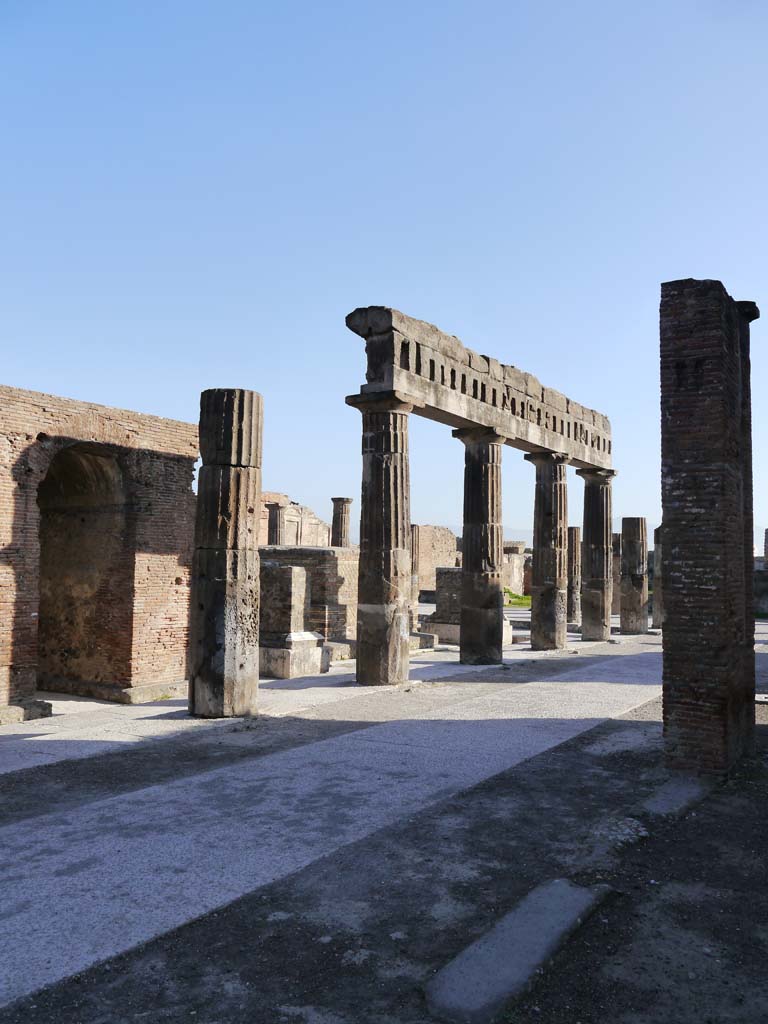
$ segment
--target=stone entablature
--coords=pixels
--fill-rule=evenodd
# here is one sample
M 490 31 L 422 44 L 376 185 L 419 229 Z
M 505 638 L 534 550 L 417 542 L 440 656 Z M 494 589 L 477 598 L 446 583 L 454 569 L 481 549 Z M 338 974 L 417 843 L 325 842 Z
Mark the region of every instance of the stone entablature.
M 365 339 L 368 359 L 366 381 L 360 393 L 392 392 L 413 405 L 413 412 L 458 428 L 484 426 L 499 432 L 511 446 L 530 452 L 551 451 L 568 455 L 574 466 L 611 468 L 611 430 L 608 418 L 542 385 L 534 376 L 465 347 L 457 337 L 446 334 L 433 325 L 412 318 L 390 308 L 375 306 L 356 309 L 346 317 L 347 328 Z

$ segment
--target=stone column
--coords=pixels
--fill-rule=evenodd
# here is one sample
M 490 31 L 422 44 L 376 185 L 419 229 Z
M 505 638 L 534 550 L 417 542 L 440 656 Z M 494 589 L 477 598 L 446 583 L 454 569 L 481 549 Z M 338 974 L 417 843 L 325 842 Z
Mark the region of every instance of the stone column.
M 531 622 L 531 643 L 534 650 L 559 649 L 565 647 L 567 630 L 567 494 L 566 471 L 568 456 L 552 452 L 526 454 L 525 459 L 536 466 L 536 480 L 534 520 Z
M 766 529 L 764 535 L 764 569 L 768 569 L 768 529 Z
M 663 578 L 663 555 L 662 526 L 654 529 L 654 561 L 652 615 L 652 624 L 654 628 L 662 628 L 664 617 L 662 584 Z
M 331 547 L 350 547 L 350 509 L 353 499 L 345 497 L 332 497 L 333 511 L 331 533 Z
M 256 713 L 259 655 L 259 593 L 258 512 L 261 500 L 261 467 L 263 410 L 261 394 L 239 389 L 213 389 L 202 392 L 199 430 L 202 465 L 199 473 L 196 526 L 190 605 L 189 669 L 190 673 L 189 708 L 191 714 L 209 718 L 249 715 Z
M 280 546 L 285 544 L 285 529 L 286 513 L 285 506 L 275 502 L 276 503 L 268 503 L 268 545 Z
M 495 431 L 485 428 L 468 428 L 452 432 L 465 446 L 464 498 L 463 511 L 461 615 L 460 622 L 460 662 L 467 664 L 497 664 L 502 662 L 503 630 L 503 595 L 502 582 L 503 536 L 501 501 L 501 466 L 504 437 Z
M 613 470 L 587 468 L 576 471 L 584 481 L 584 497 L 582 563 L 582 639 L 586 641 L 609 641 L 611 634 L 611 619 L 614 587 L 615 537 L 621 539 L 619 534 L 612 534 L 612 481 L 617 472 Z
M 622 518 L 622 562 L 620 622 L 622 634 L 643 634 L 648 632 L 647 530 L 645 518 Z
M 582 567 L 581 532 L 580 527 L 568 527 L 568 577 L 567 600 L 567 623 L 576 626 L 581 626 L 581 601 Z
M 411 529 L 411 632 L 419 632 L 419 606 L 420 584 L 420 533 L 418 525 L 412 524 Z
M 611 611 L 612 615 L 620 615 L 621 601 L 621 532 L 616 532 L 612 534 L 612 567 L 613 589 Z
M 387 685 L 403 683 L 408 680 L 411 588 L 410 503 L 408 440 L 408 415 L 413 407 L 392 392 L 353 395 L 346 401 L 361 410 L 363 417 L 363 464 L 356 657 L 357 661 L 357 682 L 366 685 Z

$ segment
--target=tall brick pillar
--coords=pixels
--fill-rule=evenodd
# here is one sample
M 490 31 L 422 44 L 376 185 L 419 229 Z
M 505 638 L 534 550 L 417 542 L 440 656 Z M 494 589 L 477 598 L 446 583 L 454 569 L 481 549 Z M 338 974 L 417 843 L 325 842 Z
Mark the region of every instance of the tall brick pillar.
M 567 456 L 552 452 L 526 454 L 525 459 L 533 463 L 536 469 L 534 520 L 531 621 L 531 640 L 533 650 L 558 649 L 565 647 L 567 635 L 567 489 L 566 475 Z
M 460 637 L 460 661 L 467 664 L 497 664 L 502 662 L 503 628 L 503 596 L 502 583 L 503 537 L 501 495 L 501 474 L 502 452 L 505 439 L 495 431 L 483 428 L 453 431 L 465 446 Z
M 347 402 L 361 410 L 363 418 L 363 466 L 357 626 L 357 682 L 366 685 L 386 685 L 408 681 L 411 589 L 410 514 L 410 489 L 408 443 L 408 418 L 413 406 L 402 400 L 393 392 L 348 397 Z
M 575 472 L 584 479 L 584 502 L 582 556 L 582 639 L 586 641 L 604 641 L 610 639 L 613 592 L 613 548 L 611 528 L 612 524 L 612 481 L 616 474 L 615 470 L 581 469 Z
M 567 623 L 576 626 L 581 626 L 582 557 L 581 532 L 580 527 L 568 527 L 568 573 L 567 596 Z
M 331 533 L 331 547 L 350 547 L 350 511 L 353 499 L 346 497 L 332 497 L 333 511 Z
M 259 588 L 258 522 L 261 494 L 261 468 L 263 411 L 261 394 L 239 389 L 213 389 L 202 392 L 199 431 L 202 466 L 199 471 L 195 544 L 190 604 L 190 676 L 189 709 L 194 716 L 215 717 L 250 715 L 256 712 L 259 658 Z
M 652 615 L 652 624 L 654 628 L 662 628 L 664 619 L 663 596 L 663 551 L 662 528 L 661 526 L 654 529 L 653 582 Z
M 673 767 L 723 774 L 752 747 L 754 727 L 754 654 L 751 598 L 752 558 L 751 451 L 749 364 L 749 323 L 760 314 L 753 303 L 735 303 L 719 281 L 689 279 L 662 284 L 661 335 L 662 496 L 664 540 L 664 729 L 667 758 Z
M 649 593 L 648 582 L 648 558 L 647 527 L 645 517 L 624 517 L 622 521 L 622 557 L 620 626 L 622 634 L 643 634 L 648 632 Z
M 286 507 L 276 502 L 267 503 L 268 515 L 268 545 L 283 546 L 285 543 Z

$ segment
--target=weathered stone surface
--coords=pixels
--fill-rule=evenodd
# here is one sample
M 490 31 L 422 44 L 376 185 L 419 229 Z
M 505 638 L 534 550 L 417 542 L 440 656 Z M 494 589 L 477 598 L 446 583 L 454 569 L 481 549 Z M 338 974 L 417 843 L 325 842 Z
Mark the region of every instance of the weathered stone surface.
M 410 491 L 408 449 L 408 415 L 413 407 L 393 395 L 352 396 L 347 401 L 361 410 L 363 419 L 361 518 L 356 665 L 357 682 L 366 685 L 386 685 L 402 683 L 408 680 L 411 588 L 410 515 Z
M 260 605 L 259 666 L 261 675 L 269 675 L 275 678 L 292 678 L 304 675 L 312 675 L 327 671 L 330 663 L 329 659 L 323 659 L 323 637 L 308 629 L 310 599 L 307 572 L 301 567 L 262 560 L 260 570 Z
M 754 728 L 754 624 L 750 597 L 752 570 L 751 420 L 749 378 L 749 323 L 759 315 L 754 303 L 735 303 L 720 282 L 687 280 L 662 284 L 661 317 L 661 386 L 664 627 L 664 727 L 667 758 L 672 767 L 722 774 L 752 748 Z
M 611 615 L 620 615 L 621 603 L 621 532 L 616 532 L 612 534 L 612 574 L 613 588 L 611 610 Z
M 331 544 L 331 526 L 314 513 L 312 509 L 292 500 L 287 494 L 273 491 L 262 491 L 261 512 L 259 523 L 259 545 L 263 546 L 269 544 L 269 505 L 276 504 L 284 506 L 283 544 L 290 546 L 299 546 L 303 547 L 316 546 L 326 548 Z
M 584 506 L 583 521 L 581 609 L 582 613 L 582 640 L 603 641 L 610 639 L 614 578 L 614 560 L 615 540 L 612 544 L 612 481 L 616 471 L 610 470 L 576 470 L 584 480 Z
M 446 567 L 456 567 L 459 541 L 454 532 L 446 527 L 424 524 L 419 524 L 417 528 L 419 535 L 419 550 L 418 555 L 419 577 L 419 590 L 428 594 L 433 593 L 436 588 L 436 569 Z
M 467 664 L 496 664 L 502 662 L 503 628 L 503 602 L 502 579 L 503 539 L 501 495 L 501 457 L 504 438 L 492 431 L 478 429 L 453 432 L 465 445 L 465 459 L 462 552 L 462 582 L 460 627 L 460 661 Z
M 567 496 L 566 472 L 568 457 L 555 453 L 538 453 L 524 456 L 536 467 L 532 579 L 531 586 L 531 641 L 533 650 L 559 649 L 565 646 L 567 635 Z
M 662 628 L 664 620 L 663 595 L 663 552 L 662 527 L 657 527 L 654 531 L 654 564 L 652 610 L 652 624 L 654 628 Z
M 286 542 L 286 508 L 283 504 L 276 502 L 272 502 L 267 505 L 268 515 L 268 545 L 283 546 Z
M 568 527 L 568 574 L 567 597 L 567 622 L 578 627 L 581 623 L 582 556 L 581 543 L 581 529 L 577 527 Z
M 350 516 L 353 499 L 345 497 L 332 497 L 333 511 L 331 533 L 331 547 L 348 547 L 350 543 Z
M 551 450 L 568 456 L 575 465 L 611 467 L 611 433 L 608 418 L 542 386 L 536 377 L 468 349 L 457 338 L 446 334 L 432 325 L 385 307 L 358 308 L 346 317 L 347 328 L 365 339 L 368 363 L 364 393 L 394 392 L 413 404 L 415 412 L 458 428 L 487 427 L 499 433 L 509 445 L 529 451 Z
M 301 566 L 306 572 L 309 601 L 307 612 L 307 629 L 318 634 L 329 643 L 348 644 L 355 641 L 358 600 L 359 553 L 356 548 L 308 547 L 278 547 L 262 546 L 260 550 L 262 560 L 277 564 Z
M 436 608 L 434 613 L 425 620 L 425 624 L 430 631 L 437 635 L 440 642 L 458 644 L 460 637 L 462 578 L 462 568 L 444 568 L 436 569 Z
M 646 519 L 639 517 L 624 517 L 622 521 L 622 561 L 620 622 L 622 634 L 643 634 L 648 632 L 649 598 L 648 575 L 648 552 Z
M 190 622 L 190 713 L 204 717 L 224 717 L 256 714 L 259 659 L 259 622 L 260 590 L 258 540 L 260 489 L 262 399 L 257 393 L 216 389 L 201 394 L 201 449 L 204 461 L 199 489 Z M 224 457 L 239 461 L 227 465 Z M 209 470 L 206 457 L 213 459 Z

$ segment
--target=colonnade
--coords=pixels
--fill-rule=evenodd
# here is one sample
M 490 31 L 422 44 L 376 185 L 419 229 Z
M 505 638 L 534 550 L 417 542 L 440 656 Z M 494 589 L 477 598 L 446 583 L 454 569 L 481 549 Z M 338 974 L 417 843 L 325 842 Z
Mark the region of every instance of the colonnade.
M 363 470 L 358 602 L 357 683 L 380 685 L 403 683 L 408 679 L 410 618 L 412 586 L 408 420 L 414 404 L 392 392 L 362 394 L 346 400 L 361 411 L 363 418 Z M 479 427 L 453 431 L 465 450 L 460 638 L 460 660 L 467 664 L 496 664 L 502 662 L 503 602 L 502 576 L 501 451 L 507 439 L 495 430 Z M 566 469 L 570 457 L 551 450 L 525 455 L 536 471 L 534 522 L 531 628 L 533 650 L 564 648 L 568 621 L 568 525 Z M 615 470 L 582 467 L 576 471 L 584 481 L 584 509 L 580 554 L 582 639 L 596 641 L 609 639 L 613 582 L 612 577 L 611 488 Z

